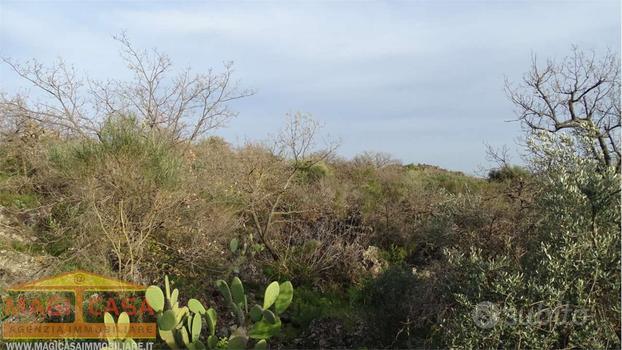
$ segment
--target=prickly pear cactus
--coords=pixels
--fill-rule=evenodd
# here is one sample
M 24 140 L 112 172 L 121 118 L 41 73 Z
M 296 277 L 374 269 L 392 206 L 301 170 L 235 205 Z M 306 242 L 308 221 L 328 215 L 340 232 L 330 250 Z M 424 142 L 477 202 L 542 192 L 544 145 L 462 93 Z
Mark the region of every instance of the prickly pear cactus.
M 227 305 L 235 316 L 238 324 L 236 330 L 227 338 L 218 338 L 216 334 L 217 316 L 213 307 L 206 310 L 199 300 L 195 299 L 188 300 L 187 306 L 180 306 L 178 301 L 179 293 L 178 289 L 171 290 L 169 280 L 166 275 L 164 292 L 157 286 L 151 286 L 147 288 L 145 295 L 148 304 L 156 312 L 159 337 L 172 349 L 186 349 L 197 350 L 222 348 L 225 343 L 227 349 L 237 349 L 244 350 L 250 347 L 257 350 L 266 350 L 268 346 L 267 340 L 278 333 L 281 327 L 281 321 L 279 317 L 289 306 L 293 297 L 293 285 L 288 281 L 283 283 L 273 282 L 266 288 L 262 304 L 253 305 L 249 310 L 248 301 L 242 281 L 236 277 L 232 280 L 230 285 L 223 280 L 216 281 L 216 285 L 223 296 Z M 205 337 L 201 335 L 204 320 L 209 333 Z M 115 330 L 115 334 L 120 334 Z
M 102 350 L 119 350 L 123 349 L 128 350 L 138 350 L 138 344 L 132 339 L 127 337 L 130 329 L 130 320 L 128 315 L 126 312 L 122 312 L 119 317 L 116 323 L 114 317 L 109 313 L 107 311 L 104 315 L 104 323 L 106 327 L 106 337 L 108 344 L 107 346 L 102 348 Z
M 267 349 L 267 340 L 278 333 L 281 328 L 281 321 L 279 317 L 289 306 L 293 298 L 293 286 L 291 282 L 287 281 L 280 284 L 276 281 L 269 284 L 265 291 L 262 305 L 254 305 L 249 310 L 247 298 L 244 292 L 243 284 L 239 278 L 234 277 L 231 283 L 231 287 L 223 280 L 216 281 L 216 285 L 238 322 L 238 327 L 228 340 L 228 349 L 247 349 L 249 344 L 249 340 L 253 339 L 255 343 L 253 348 L 259 350 Z
M 206 310 L 199 300 L 194 299 L 190 299 L 187 306 L 180 306 L 178 301 L 179 291 L 175 288 L 171 293 L 168 276 L 165 277 L 165 289 L 164 293 L 158 286 L 151 286 L 147 288 L 145 295 L 148 304 L 157 314 L 158 336 L 172 349 L 180 349 L 185 348 L 193 350 L 200 350 L 208 348 L 213 349 L 216 325 L 217 320 L 215 311 L 211 308 Z M 206 318 L 207 324 L 210 334 L 206 339 L 208 347 L 201 340 L 201 332 L 203 324 L 202 316 Z

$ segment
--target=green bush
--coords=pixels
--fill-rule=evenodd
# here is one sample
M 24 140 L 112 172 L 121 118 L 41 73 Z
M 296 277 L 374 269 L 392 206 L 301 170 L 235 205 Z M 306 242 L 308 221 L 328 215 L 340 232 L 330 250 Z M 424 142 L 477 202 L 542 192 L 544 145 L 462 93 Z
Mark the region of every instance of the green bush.
M 181 169 L 181 155 L 173 144 L 164 136 L 152 130 L 143 129 L 138 123 L 137 119 L 131 116 L 123 116 L 108 119 L 104 124 L 96 140 L 90 139 L 76 140 L 54 145 L 50 152 L 50 161 L 57 169 L 70 176 L 87 176 L 101 170 L 101 166 L 108 163 L 112 163 L 136 169 L 137 175 L 154 182 L 157 185 L 173 186 L 179 182 L 179 173 Z
M 305 329 L 310 325 L 313 320 L 325 318 L 339 318 L 349 323 L 354 316 L 349 297 L 344 291 L 339 292 L 335 290 L 331 290 L 319 291 L 309 287 L 301 287 L 296 289 L 296 297 L 293 301 L 290 310 L 293 325 L 298 328 Z
M 416 335 L 412 333 L 415 329 L 410 322 L 414 322 L 411 307 L 417 302 L 418 280 L 411 270 L 404 266 L 392 266 L 378 277 L 367 282 L 362 288 L 358 302 L 366 324 L 366 330 L 369 338 L 365 342 L 371 346 L 390 347 L 414 347 Z
M 504 165 L 502 167 L 490 170 L 488 174 L 488 180 L 495 182 L 501 182 L 510 181 L 518 179 L 523 179 L 529 176 L 529 171 L 522 167 L 518 166 Z
M 603 170 L 597 161 L 580 155 L 572 139 L 563 135 L 541 134 L 529 141 L 533 156 L 530 164 L 539 177 L 539 192 L 533 209 L 539 216 L 535 223 L 524 220 L 520 223 L 534 231 L 523 248 L 517 240 L 507 240 L 505 254 L 492 255 L 480 249 L 472 249 L 467 253 L 454 250 L 447 250 L 447 267 L 446 292 L 454 306 L 440 324 L 442 347 L 487 348 L 511 347 L 542 348 L 619 348 L 620 286 L 619 264 L 620 260 L 620 175 L 612 168 Z M 473 316 L 482 303 L 491 303 L 494 317 L 490 327 L 482 327 Z M 514 255 L 508 253 L 513 251 L 522 253 Z

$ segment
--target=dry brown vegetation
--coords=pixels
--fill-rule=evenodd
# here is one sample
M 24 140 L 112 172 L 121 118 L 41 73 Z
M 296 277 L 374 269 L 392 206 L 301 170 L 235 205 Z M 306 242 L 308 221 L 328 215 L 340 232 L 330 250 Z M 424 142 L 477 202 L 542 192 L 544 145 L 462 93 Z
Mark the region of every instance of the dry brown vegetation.
M 72 69 L 62 62 L 47 68 L 37 63 L 22 65 L 7 60 L 16 72 L 48 96 L 40 100 L 22 96 L 4 96 L 0 104 L 0 205 L 35 238 L 19 246 L 9 242 L 7 249 L 43 256 L 42 273 L 82 268 L 144 283 L 158 282 L 164 274 L 172 275 L 188 295 L 210 300 L 215 279 L 239 275 L 252 287 L 271 279 L 290 279 L 296 286 L 296 295 L 280 345 L 319 347 L 315 334 L 323 333 L 323 346 L 422 347 L 610 347 L 620 343 L 614 328 L 619 317 L 619 260 L 619 144 L 613 132 L 620 128 L 619 101 L 608 94 L 619 90 L 619 71 L 610 69 L 611 56 L 600 69 L 589 57 L 577 53 L 558 70 L 553 63 L 526 76 L 526 87 L 510 92 L 532 139 L 527 169 L 503 163 L 483 179 L 426 165 L 405 165 L 384 154 L 366 153 L 349 160 L 337 157 L 335 142 L 323 143 L 320 125 L 304 112 L 288 115 L 275 139 L 235 146 L 206 133 L 234 115 L 228 102 L 251 93 L 234 87 L 229 64 L 222 73 L 192 74 L 188 71 L 172 74 L 170 60 L 162 53 L 137 51 L 123 36 L 118 39 L 135 79 L 129 82 L 98 82 L 77 79 Z M 483 300 L 517 308 L 572 302 L 595 313 L 589 325 L 563 325 L 544 330 L 531 324 L 486 330 L 475 327 L 470 316 L 474 306 Z M 588 66 L 568 77 L 569 62 Z M 575 104 L 587 106 L 583 114 L 570 110 Z M 567 91 L 568 78 L 582 83 Z M 238 241 L 238 249 L 230 250 L 230 242 Z M 554 94 L 554 109 L 546 109 Z M 541 135 L 540 129 L 554 127 Z

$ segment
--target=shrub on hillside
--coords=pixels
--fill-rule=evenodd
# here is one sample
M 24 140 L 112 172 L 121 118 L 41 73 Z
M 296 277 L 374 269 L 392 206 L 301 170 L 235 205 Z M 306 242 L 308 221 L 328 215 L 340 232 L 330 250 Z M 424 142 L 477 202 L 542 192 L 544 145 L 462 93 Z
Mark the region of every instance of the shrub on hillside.
M 490 170 L 488 174 L 488 180 L 496 182 L 502 182 L 525 178 L 529 176 L 529 171 L 523 167 L 517 166 L 504 165 L 500 167 Z
M 618 334 L 620 311 L 619 305 L 620 285 L 619 265 L 620 257 L 620 199 L 619 195 L 620 177 L 613 166 L 603 170 L 598 161 L 581 155 L 572 139 L 562 135 L 540 134 L 529 142 L 533 157 L 530 164 L 539 177 L 539 193 L 535 205 L 539 220 L 530 226 L 536 231 L 529 238 L 529 249 L 516 256 L 509 254 L 492 256 L 479 249 L 473 249 L 469 252 L 447 251 L 448 265 L 447 291 L 455 306 L 441 325 L 443 346 L 462 347 L 594 348 L 613 348 L 621 346 Z M 481 327 L 473 316 L 482 303 L 488 303 L 488 319 L 492 319 L 490 326 Z M 506 244 L 511 252 L 517 245 L 516 241 L 508 240 Z
M 152 130 L 142 128 L 133 117 L 119 117 L 107 120 L 97 139 L 80 139 L 60 141 L 51 144 L 47 152 L 48 157 L 40 160 L 39 170 L 32 180 L 42 196 L 42 202 L 51 209 L 41 220 L 38 231 L 45 248 L 58 257 L 89 269 L 102 272 L 113 271 L 129 279 L 148 281 L 164 270 L 189 278 L 209 269 L 217 275 L 225 270 L 226 258 L 222 250 L 223 241 L 229 239 L 240 222 L 236 216 L 220 207 L 218 203 L 210 203 L 201 199 L 195 182 L 197 177 L 184 153 L 184 145 L 173 143 Z

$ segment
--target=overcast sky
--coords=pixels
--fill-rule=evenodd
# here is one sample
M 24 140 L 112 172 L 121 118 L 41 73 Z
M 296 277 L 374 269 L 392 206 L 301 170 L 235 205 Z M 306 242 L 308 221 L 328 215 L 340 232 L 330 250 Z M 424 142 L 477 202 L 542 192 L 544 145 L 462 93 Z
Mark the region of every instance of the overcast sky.
M 233 104 L 240 115 L 217 133 L 236 145 L 248 139 L 262 139 L 278 130 L 287 112 L 302 111 L 310 113 L 325 125 L 325 132 L 341 140 L 340 154 L 349 158 L 363 151 L 387 152 L 406 163 L 427 163 L 471 173 L 486 165 L 485 144 L 515 146 L 521 126 L 507 121 L 514 118 L 513 109 L 503 91 L 505 77 L 516 81 L 528 67 L 532 52 L 543 58 L 565 56 L 573 43 L 584 49 L 620 51 L 620 1 L 446 1 L 250 2 L 61 1 L 15 2 L 0 0 L 0 55 L 19 59 L 36 58 L 46 63 L 60 56 L 96 78 L 123 77 L 125 73 L 113 35 L 125 30 L 136 46 L 144 48 L 156 47 L 169 54 L 177 67 L 191 66 L 195 71 L 221 67 L 223 61 L 234 60 L 237 77 L 242 86 L 257 89 L 257 94 Z M 5 67 L 0 67 L 0 89 L 10 93 L 27 86 Z

